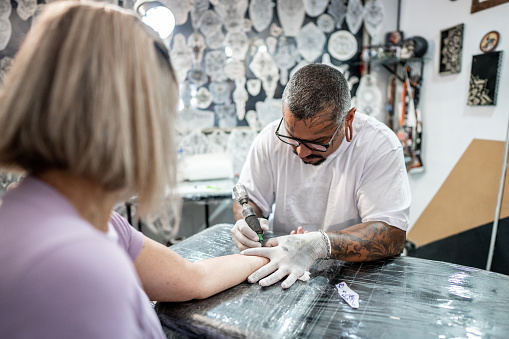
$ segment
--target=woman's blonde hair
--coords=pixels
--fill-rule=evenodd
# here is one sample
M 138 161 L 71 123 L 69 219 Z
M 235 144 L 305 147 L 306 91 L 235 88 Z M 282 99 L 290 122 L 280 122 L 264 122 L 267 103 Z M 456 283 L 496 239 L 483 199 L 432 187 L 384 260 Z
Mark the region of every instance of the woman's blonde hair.
M 90 2 L 62 1 L 47 5 L 21 47 L 4 82 L 0 97 L 0 167 L 25 170 L 30 175 L 53 169 L 65 170 L 92 180 L 111 191 L 121 190 L 128 196 L 136 194 L 139 200 L 138 211 L 142 216 L 154 210 L 176 189 L 176 147 L 174 141 L 174 122 L 178 100 L 178 84 L 165 47 L 160 39 L 133 14 L 114 6 Z

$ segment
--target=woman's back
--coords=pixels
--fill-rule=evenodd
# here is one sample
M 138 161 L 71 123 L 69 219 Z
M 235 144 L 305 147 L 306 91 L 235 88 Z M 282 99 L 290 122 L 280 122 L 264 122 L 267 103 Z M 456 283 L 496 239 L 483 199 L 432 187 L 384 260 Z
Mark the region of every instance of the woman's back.
M 1 270 L 0 289 L 0 338 L 52 338 L 61 337 L 84 338 L 154 338 L 164 337 L 157 317 L 140 285 L 133 266 L 126 252 L 119 245 L 81 218 L 72 205 L 59 193 L 47 184 L 29 176 L 16 188 L 5 195 L 0 210 L 0 263 Z

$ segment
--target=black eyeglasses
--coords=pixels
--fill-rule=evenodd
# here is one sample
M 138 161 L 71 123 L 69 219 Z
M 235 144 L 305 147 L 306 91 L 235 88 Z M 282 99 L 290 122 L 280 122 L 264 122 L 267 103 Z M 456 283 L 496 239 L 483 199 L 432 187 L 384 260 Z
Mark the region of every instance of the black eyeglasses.
M 330 140 L 327 144 L 322 144 L 310 141 L 303 140 L 296 138 L 280 134 L 278 132 L 283 121 L 283 118 L 282 118 L 274 134 L 283 142 L 290 145 L 297 147 L 302 144 L 311 150 L 316 151 L 322 152 L 326 152 L 330 146 L 334 138 L 339 130 L 340 126 L 339 125 Z

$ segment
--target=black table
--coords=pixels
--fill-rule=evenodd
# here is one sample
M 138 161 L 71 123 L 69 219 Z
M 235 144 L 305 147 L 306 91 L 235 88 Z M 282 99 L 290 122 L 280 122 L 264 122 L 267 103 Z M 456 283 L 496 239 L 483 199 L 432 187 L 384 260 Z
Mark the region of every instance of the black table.
M 509 338 L 509 276 L 454 264 L 402 256 L 368 263 L 350 263 L 337 260 L 319 260 L 310 268 L 311 278 L 308 282 L 297 281 L 289 290 L 282 290 L 279 284 L 263 288 L 256 284 L 244 283 L 204 300 L 181 303 L 158 303 L 155 307 L 168 338 L 348 338 Z M 230 230 L 232 225 L 221 224 L 211 227 L 171 247 L 176 252 L 191 261 L 238 252 L 232 240 Z M 360 296 L 360 308 L 354 309 L 340 298 L 334 284 L 345 281 Z

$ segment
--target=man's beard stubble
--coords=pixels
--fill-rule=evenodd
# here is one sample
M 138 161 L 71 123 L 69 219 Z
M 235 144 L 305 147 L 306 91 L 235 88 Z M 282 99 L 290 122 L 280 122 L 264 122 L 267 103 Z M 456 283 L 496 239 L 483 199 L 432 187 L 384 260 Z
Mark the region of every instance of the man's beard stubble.
M 308 159 L 321 159 L 315 163 L 312 163 L 306 162 L 301 159 L 306 165 L 310 165 L 317 166 L 322 164 L 326 159 L 325 157 L 315 154 L 311 154 L 305 158 Z M 298 153 L 294 150 L 293 149 L 293 153 L 298 156 Z

